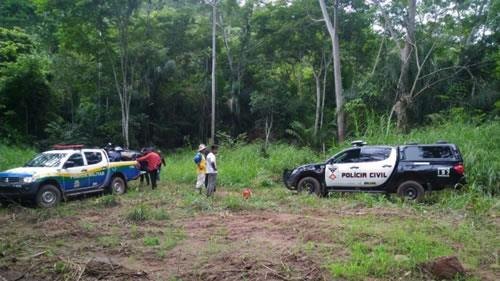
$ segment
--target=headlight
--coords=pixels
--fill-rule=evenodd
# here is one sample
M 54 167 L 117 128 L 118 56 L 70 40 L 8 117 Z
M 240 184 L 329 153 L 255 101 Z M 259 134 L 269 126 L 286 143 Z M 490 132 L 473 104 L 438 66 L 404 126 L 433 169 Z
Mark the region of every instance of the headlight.
M 33 183 L 31 182 L 35 181 L 35 177 L 24 177 L 23 179 L 23 183 Z

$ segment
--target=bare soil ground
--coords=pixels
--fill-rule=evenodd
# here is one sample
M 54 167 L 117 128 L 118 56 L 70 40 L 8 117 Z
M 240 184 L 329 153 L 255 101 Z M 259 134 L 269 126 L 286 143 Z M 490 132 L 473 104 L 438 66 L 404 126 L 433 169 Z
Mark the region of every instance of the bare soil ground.
M 189 220 L 172 222 L 176 228 L 183 229 L 186 237 L 164 256 L 159 256 L 155 250 L 144 246 L 141 240 L 134 237 L 161 236 L 166 225 L 156 222 L 145 222 L 138 228 L 139 234 L 131 234 L 127 225 L 117 231 L 119 242 L 111 247 L 95 244 L 96 239 L 110 235 L 109 227 L 118 226 L 119 222 L 114 223 L 111 216 L 90 212 L 66 218 L 51 219 L 34 224 L 31 228 L 23 219 L 9 222 L 2 229 L 2 237 L 18 234 L 15 243 L 31 243 L 34 248 L 22 250 L 36 253 L 18 257 L 12 255 L 9 266 L 0 267 L 0 276 L 7 280 L 93 280 L 168 280 L 175 277 L 186 280 L 329 280 L 328 274 L 322 268 L 318 257 L 313 257 L 295 248 L 304 239 L 325 242 L 326 236 L 320 234 L 335 229 L 324 218 L 281 213 L 257 211 L 236 213 L 224 212 L 207 215 L 200 215 Z M 97 224 L 93 230 L 83 228 L 84 222 Z M 44 245 L 54 245 L 56 252 L 45 250 Z
M 259 210 L 198 212 L 188 216 L 184 215 L 166 220 L 148 220 L 131 223 L 126 217 L 127 211 L 136 201 L 121 200 L 119 206 L 108 208 L 90 208 L 86 202 L 69 202 L 74 205 L 67 214 L 51 216 L 37 210 L 15 207 L 0 213 L 0 281 L 57 280 L 243 280 L 332 280 L 331 273 L 324 266 L 325 259 L 341 259 L 350 255 L 345 245 L 337 240 L 333 234 L 341 232 L 346 226 L 341 218 L 375 216 L 381 221 L 396 217 L 414 216 L 413 211 L 389 208 L 369 208 L 361 204 L 330 210 L 307 208 L 302 212 L 292 212 L 288 209 L 278 210 Z M 485 270 L 483 280 L 495 280 L 497 276 L 494 270 Z M 176 206 L 169 206 L 171 213 Z M 227 195 L 219 194 L 219 199 Z

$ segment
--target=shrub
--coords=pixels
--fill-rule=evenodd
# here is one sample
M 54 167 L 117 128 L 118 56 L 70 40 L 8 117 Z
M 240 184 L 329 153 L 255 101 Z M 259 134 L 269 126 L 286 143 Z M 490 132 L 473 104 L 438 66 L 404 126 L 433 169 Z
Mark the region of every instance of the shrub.
M 106 195 L 96 199 L 96 206 L 101 207 L 107 208 L 112 207 L 118 206 L 120 204 L 119 201 L 116 196 L 112 195 Z
M 148 207 L 142 204 L 141 204 L 136 207 L 135 206 L 132 210 L 131 209 L 127 215 L 127 219 L 131 221 L 138 222 L 145 221 L 149 219 L 151 215 Z

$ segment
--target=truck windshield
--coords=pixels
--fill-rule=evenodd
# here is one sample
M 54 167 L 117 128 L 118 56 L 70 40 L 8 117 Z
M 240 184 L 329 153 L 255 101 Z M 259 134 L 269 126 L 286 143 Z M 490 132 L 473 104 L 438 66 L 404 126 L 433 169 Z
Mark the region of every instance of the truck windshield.
M 67 154 L 65 153 L 41 153 L 43 154 L 39 154 L 33 159 L 26 164 L 25 167 L 56 167 L 60 165 L 61 161 Z

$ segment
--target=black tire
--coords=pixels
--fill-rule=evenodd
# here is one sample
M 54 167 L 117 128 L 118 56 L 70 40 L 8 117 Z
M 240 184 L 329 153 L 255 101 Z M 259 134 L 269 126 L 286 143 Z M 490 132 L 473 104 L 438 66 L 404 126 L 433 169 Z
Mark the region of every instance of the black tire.
M 320 197 L 326 196 L 324 195 L 323 189 L 320 183 L 316 178 L 312 177 L 304 177 L 298 182 L 297 187 L 297 191 L 300 192 L 304 191 L 308 193 L 309 194 L 315 194 Z
M 38 191 L 36 197 L 36 204 L 38 207 L 45 208 L 50 208 L 54 207 L 60 203 L 62 197 L 61 194 L 60 190 L 55 186 L 50 184 L 46 184 L 46 185 L 41 186 Z
M 402 182 L 398 187 L 397 192 L 397 194 L 405 200 L 418 202 L 422 200 L 425 194 L 425 191 L 422 185 L 418 182 L 409 180 L 409 181 Z
M 124 180 L 119 176 L 114 176 L 111 181 L 109 186 L 109 190 L 111 194 L 115 194 L 120 195 L 126 193 L 127 186 Z

